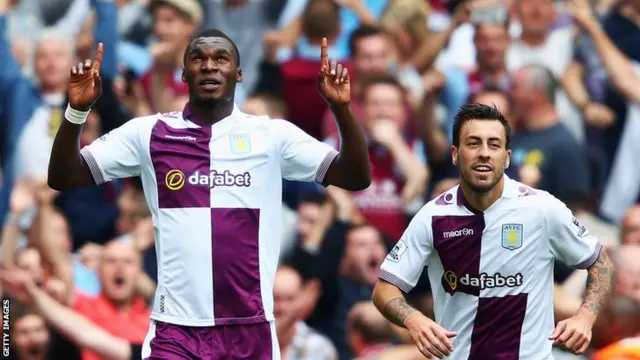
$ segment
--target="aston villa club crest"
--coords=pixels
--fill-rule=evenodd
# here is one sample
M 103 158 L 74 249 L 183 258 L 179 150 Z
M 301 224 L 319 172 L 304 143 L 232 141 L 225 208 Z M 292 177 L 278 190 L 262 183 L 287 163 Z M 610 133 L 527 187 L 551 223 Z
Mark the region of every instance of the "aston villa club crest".
M 522 246 L 523 238 L 523 224 L 502 224 L 502 247 L 512 251 L 517 249 Z

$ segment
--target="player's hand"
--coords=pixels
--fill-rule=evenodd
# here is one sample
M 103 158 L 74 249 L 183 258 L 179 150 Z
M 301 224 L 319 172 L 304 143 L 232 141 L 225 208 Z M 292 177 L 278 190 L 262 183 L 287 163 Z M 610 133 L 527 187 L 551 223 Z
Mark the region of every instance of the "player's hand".
M 414 311 L 405 319 L 404 323 L 408 330 L 411 337 L 416 344 L 420 352 L 426 357 L 430 359 L 435 358 L 441 359 L 450 355 L 454 349 L 450 339 L 456 336 L 457 332 L 452 332 L 445 329 L 441 326 L 418 311 Z
M 321 68 L 318 77 L 318 90 L 328 103 L 332 105 L 346 105 L 350 103 L 351 94 L 350 93 L 350 78 L 347 70 L 342 64 L 338 64 L 336 60 L 331 60 L 328 58 L 327 39 L 323 37 L 321 47 Z
M 549 340 L 553 340 L 553 346 L 560 346 L 565 348 L 575 354 L 583 354 L 587 349 L 591 341 L 593 321 L 582 315 L 577 314 L 572 317 L 559 322 L 554 331 L 549 338 Z
M 89 59 L 72 67 L 68 92 L 70 105 L 73 109 L 81 111 L 88 111 L 102 94 L 101 78 L 99 73 L 104 51 L 103 44 L 99 42 L 95 61 Z

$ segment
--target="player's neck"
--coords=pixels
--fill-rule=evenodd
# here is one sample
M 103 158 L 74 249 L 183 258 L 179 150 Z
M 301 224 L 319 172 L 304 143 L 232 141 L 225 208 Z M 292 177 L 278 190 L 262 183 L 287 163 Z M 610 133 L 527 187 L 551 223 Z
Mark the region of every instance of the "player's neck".
M 492 190 L 484 193 L 479 193 L 474 191 L 468 187 L 468 185 L 461 181 L 461 187 L 465 202 L 471 207 L 475 210 L 483 212 L 487 209 L 500 198 L 503 192 L 504 188 L 504 179 L 501 179 Z
M 212 107 L 203 107 L 191 101 L 189 107 L 194 117 L 206 123 L 213 124 L 231 115 L 234 108 L 234 104 L 233 100 L 228 102 L 222 103 Z

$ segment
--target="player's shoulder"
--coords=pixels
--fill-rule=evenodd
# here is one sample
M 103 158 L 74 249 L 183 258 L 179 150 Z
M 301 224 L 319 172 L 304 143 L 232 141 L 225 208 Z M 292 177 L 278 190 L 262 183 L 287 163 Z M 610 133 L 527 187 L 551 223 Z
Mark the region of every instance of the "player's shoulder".
M 506 196 L 517 200 L 522 205 L 528 204 L 535 205 L 548 205 L 559 202 L 557 198 L 548 192 L 544 190 L 532 187 L 512 179 L 505 177 L 505 187 L 504 192 Z
M 460 206 L 461 202 L 460 195 L 460 186 L 457 185 L 452 188 L 444 192 L 425 204 L 418 212 L 415 216 L 419 216 L 426 219 L 436 216 L 455 216 L 464 214 L 463 208 Z

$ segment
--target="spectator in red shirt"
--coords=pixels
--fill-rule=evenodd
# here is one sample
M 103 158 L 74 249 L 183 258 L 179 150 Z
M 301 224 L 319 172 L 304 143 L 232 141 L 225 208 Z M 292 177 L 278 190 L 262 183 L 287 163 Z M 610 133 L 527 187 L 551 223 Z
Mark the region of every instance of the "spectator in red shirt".
M 368 25 L 362 25 L 352 33 L 349 43 L 351 57 L 350 61 L 353 67 L 353 71 L 351 74 L 351 81 L 352 93 L 351 107 L 357 121 L 362 121 L 362 111 L 361 104 L 359 100 L 361 78 L 362 79 L 372 75 L 384 73 L 388 70 L 392 54 L 392 41 L 382 29 Z M 322 135 L 324 139 L 338 131 L 332 112 L 326 109 L 322 121 Z
M 412 134 L 403 132 L 407 127 L 405 92 L 401 84 L 392 76 L 384 74 L 370 78 L 361 85 L 363 124 L 369 144 L 369 154 L 372 167 L 372 182 L 368 189 L 353 194 L 354 203 L 367 221 L 393 240 L 399 239 L 407 225 L 407 212 L 413 212 L 413 207 L 422 204 L 422 197 L 425 191 L 428 172 L 422 156 L 422 142 Z M 326 141 L 337 147 L 338 137 L 335 133 Z
M 102 290 L 99 296 L 93 297 L 77 295 L 73 306 L 74 310 L 83 315 L 108 332 L 126 340 L 131 343 L 142 344 L 145 338 L 150 324 L 149 318 L 151 311 L 143 299 L 136 291 L 136 283 L 141 273 L 141 261 L 139 253 L 132 244 L 122 241 L 112 241 L 105 246 L 99 269 L 99 273 Z M 84 351 L 82 356 L 83 360 L 96 360 L 100 358 L 88 351 Z

